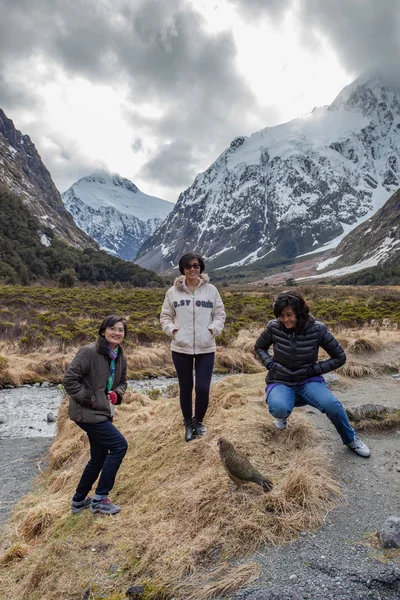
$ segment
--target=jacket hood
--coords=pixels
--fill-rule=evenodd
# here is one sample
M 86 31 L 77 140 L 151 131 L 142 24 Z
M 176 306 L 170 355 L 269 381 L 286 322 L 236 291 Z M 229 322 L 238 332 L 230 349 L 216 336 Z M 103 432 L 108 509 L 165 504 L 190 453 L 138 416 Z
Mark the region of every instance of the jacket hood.
M 190 292 L 186 285 L 186 277 L 183 275 L 177 276 L 174 282 L 174 285 L 178 290 L 183 291 Z M 209 276 L 205 273 L 201 273 L 198 278 L 199 282 L 199 287 L 207 283 L 209 283 Z

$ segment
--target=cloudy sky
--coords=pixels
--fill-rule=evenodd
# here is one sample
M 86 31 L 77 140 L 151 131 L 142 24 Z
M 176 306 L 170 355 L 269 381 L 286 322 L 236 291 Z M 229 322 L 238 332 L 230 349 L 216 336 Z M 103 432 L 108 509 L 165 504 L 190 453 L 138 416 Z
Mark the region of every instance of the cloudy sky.
M 74 181 L 98 168 L 105 168 L 129 178 L 145 192 L 174 202 L 181 191 L 190 185 L 198 172 L 206 169 L 234 138 L 286 121 L 332 101 L 342 88 L 365 70 L 400 61 L 400 0 L 221 0 L 23 0 L 0 0 L 0 106 L 22 132 L 30 135 L 61 192 L 67 189 Z

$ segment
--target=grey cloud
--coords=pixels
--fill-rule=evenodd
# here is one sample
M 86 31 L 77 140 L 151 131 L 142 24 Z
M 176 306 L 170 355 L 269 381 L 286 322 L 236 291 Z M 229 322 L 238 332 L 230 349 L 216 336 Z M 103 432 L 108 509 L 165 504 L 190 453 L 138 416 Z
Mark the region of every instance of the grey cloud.
M 153 158 L 146 163 L 139 174 L 142 179 L 154 180 L 160 184 L 171 188 L 184 187 L 193 180 L 197 173 L 196 160 L 192 155 L 190 146 L 187 142 L 176 141 L 164 145 Z
M 230 4 L 237 6 L 241 11 L 243 15 L 251 20 L 256 20 L 265 15 L 272 19 L 277 19 L 281 18 L 285 11 L 293 4 L 293 0 L 229 0 Z
M 329 41 L 343 65 L 351 73 L 358 74 L 370 68 L 384 69 L 389 65 L 396 65 L 400 57 L 400 3 L 396 0 L 385 0 L 381 3 L 374 0 L 353 1 L 343 0 L 299 0 L 296 4 L 291 0 L 235 0 L 230 0 L 243 14 L 258 18 L 262 15 L 277 19 L 282 18 L 286 10 L 291 7 L 297 11 L 296 19 L 302 30 L 302 41 L 314 52 L 318 51 L 321 35 Z
M 252 133 L 256 129 L 267 125 L 277 118 L 276 112 L 261 111 L 253 94 L 247 89 L 235 66 L 236 49 L 232 35 L 226 32 L 211 34 L 205 30 L 203 18 L 183 0 L 137 0 L 133 3 L 127 0 L 82 0 L 78 3 L 69 3 L 59 0 L 0 0 L 5 18 L 0 20 L 0 72 L 4 85 L 0 93 L 0 106 L 9 106 L 11 94 L 19 96 L 18 106 L 33 104 L 35 100 L 32 82 L 39 81 L 37 73 L 26 72 L 30 85 L 21 84 L 18 90 L 11 88 L 11 79 L 6 78 L 13 68 L 33 56 L 39 56 L 57 69 L 114 87 L 122 82 L 130 88 L 132 105 L 155 102 L 162 107 L 162 116 L 157 119 L 144 118 L 134 109 L 125 117 L 141 140 L 146 140 L 145 134 L 159 139 L 161 149 L 148 163 L 143 171 L 170 186 L 189 185 L 199 169 L 206 167 L 235 135 Z M 58 154 L 43 150 L 47 166 L 57 181 L 65 182 L 74 170 L 81 175 L 82 164 L 92 169 L 90 158 L 81 156 L 70 147 L 72 143 L 67 134 L 55 134 L 37 105 L 34 109 L 37 133 L 45 136 L 61 146 Z M 131 149 L 135 152 L 140 149 L 136 138 Z M 40 137 L 32 138 L 40 147 Z M 55 77 L 52 67 L 48 80 Z

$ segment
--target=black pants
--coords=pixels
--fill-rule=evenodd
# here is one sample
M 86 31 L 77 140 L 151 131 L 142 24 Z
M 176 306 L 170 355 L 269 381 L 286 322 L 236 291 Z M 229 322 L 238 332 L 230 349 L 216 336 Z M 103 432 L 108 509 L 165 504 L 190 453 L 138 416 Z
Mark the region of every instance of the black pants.
M 195 418 L 201 422 L 205 415 L 208 407 L 209 399 L 209 393 L 214 363 L 215 353 L 211 353 L 195 355 L 184 354 L 172 351 L 172 356 L 179 382 L 180 392 L 180 404 L 183 416 L 185 420 L 191 419 L 193 415 L 192 409 L 193 375 L 193 365 L 195 370 Z
M 90 459 L 84 470 L 74 496 L 72 500 L 81 501 L 87 496 L 100 473 L 100 478 L 95 493 L 99 496 L 107 497 L 114 484 L 117 472 L 126 453 L 128 446 L 126 439 L 112 423 L 109 419 L 103 422 L 92 424 L 78 422 L 77 425 L 87 433 L 90 444 Z

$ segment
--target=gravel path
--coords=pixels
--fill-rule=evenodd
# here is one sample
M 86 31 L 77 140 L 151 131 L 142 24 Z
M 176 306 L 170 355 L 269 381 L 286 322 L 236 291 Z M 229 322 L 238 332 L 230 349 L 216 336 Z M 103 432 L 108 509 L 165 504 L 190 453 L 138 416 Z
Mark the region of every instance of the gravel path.
M 31 488 L 33 481 L 45 464 L 46 454 L 53 438 L 45 437 L 41 437 L 29 438 L 25 437 L 23 438 L 6 438 L 0 439 L 0 472 L 1 490 L 0 513 L 0 534 L 3 528 L 13 507 L 21 497 L 25 495 Z
M 370 459 L 364 459 L 342 446 L 335 430 L 324 416 L 313 411 L 308 413 L 316 427 L 321 430 L 328 452 L 332 457 L 337 476 L 344 486 L 347 503 L 328 514 L 326 524 L 315 533 L 304 535 L 291 544 L 278 548 L 268 548 L 253 557 L 262 567 L 262 574 L 254 589 L 241 592 L 233 596 L 235 600 L 400 600 L 400 552 L 394 561 L 382 562 L 383 554 L 368 542 L 368 534 L 377 531 L 388 516 L 394 515 L 400 517 L 400 431 L 370 435 L 360 434 L 361 439 L 370 446 L 372 453 Z M 372 402 L 400 408 L 400 382 L 388 375 L 373 380 L 369 378 L 346 386 L 336 386 L 333 391 L 346 407 Z

